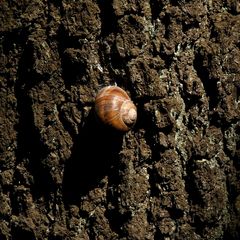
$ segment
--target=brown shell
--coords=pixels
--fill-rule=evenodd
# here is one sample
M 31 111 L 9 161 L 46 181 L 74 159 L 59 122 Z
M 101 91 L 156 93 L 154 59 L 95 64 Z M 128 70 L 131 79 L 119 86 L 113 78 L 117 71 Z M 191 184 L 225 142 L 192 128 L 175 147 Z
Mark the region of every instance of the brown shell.
M 137 117 L 137 111 L 136 107 L 128 95 L 124 90 L 119 87 L 115 86 L 109 86 L 102 88 L 99 92 L 96 97 L 95 104 L 95 110 L 96 114 L 101 121 L 105 124 L 114 128 L 120 131 L 128 131 L 132 127 L 133 127 L 136 121 Z

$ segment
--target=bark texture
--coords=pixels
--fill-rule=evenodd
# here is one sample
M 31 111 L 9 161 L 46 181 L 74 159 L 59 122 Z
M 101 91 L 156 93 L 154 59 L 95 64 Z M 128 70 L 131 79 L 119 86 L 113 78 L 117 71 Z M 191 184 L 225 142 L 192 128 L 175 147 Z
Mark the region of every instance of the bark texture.
M 153 240 L 164 239 L 215 240 L 220 239 L 235 240 L 240 239 L 240 43 L 240 3 L 236 0 L 191 0 L 110 0 L 61 0 L 31 0 L 12 1 L 2 0 L 0 4 L 0 194 L 0 240 L 60 239 L 79 240 L 106 239 Z M 138 120 L 134 128 L 124 135 L 104 127 L 95 118 L 92 108 L 96 94 L 101 87 L 116 84 L 127 91 L 138 107 Z

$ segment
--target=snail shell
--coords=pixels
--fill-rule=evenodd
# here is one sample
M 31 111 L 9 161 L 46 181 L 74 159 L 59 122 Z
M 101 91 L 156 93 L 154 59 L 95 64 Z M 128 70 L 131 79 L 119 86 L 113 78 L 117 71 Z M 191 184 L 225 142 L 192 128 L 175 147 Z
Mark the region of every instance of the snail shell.
M 95 112 L 97 116 L 103 123 L 116 129 L 120 131 L 128 131 L 132 127 L 133 127 L 136 121 L 137 117 L 137 111 L 136 107 L 128 95 L 124 90 L 119 87 L 115 86 L 109 86 L 102 88 L 99 92 L 96 97 L 95 104 Z

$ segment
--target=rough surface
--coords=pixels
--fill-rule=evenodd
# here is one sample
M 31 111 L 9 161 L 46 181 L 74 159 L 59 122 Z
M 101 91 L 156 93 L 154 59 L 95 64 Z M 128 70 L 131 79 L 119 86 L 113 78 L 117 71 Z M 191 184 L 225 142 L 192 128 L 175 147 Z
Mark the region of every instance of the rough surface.
M 0 197 L 0 240 L 34 239 L 68 240 L 107 239 L 167 239 L 212 240 L 220 239 L 235 240 L 240 239 L 240 41 L 240 3 L 236 0 L 187 1 L 159 0 L 88 0 L 70 1 L 38 0 L 12 1 L 2 0 L 0 6 Z M 103 127 L 95 118 L 91 110 L 96 93 L 101 87 L 116 84 L 128 91 L 138 108 L 138 120 L 133 130 L 123 136 Z

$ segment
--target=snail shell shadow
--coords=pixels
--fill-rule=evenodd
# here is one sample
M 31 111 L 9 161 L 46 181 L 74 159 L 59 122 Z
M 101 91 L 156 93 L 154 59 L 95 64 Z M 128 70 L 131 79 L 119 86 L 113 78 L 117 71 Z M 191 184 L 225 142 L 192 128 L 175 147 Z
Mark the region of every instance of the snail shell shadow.
M 63 187 L 64 199 L 66 204 L 76 204 L 80 201 L 81 197 L 87 194 L 92 189 L 99 186 L 101 179 L 110 173 L 111 167 L 115 164 L 118 159 L 118 154 L 121 149 L 123 137 L 124 136 L 120 133 L 104 126 L 98 122 L 93 110 L 91 110 L 86 120 L 86 124 L 80 129 L 78 138 L 75 141 L 72 151 L 72 156 L 67 162 L 65 166 L 63 181 Z

